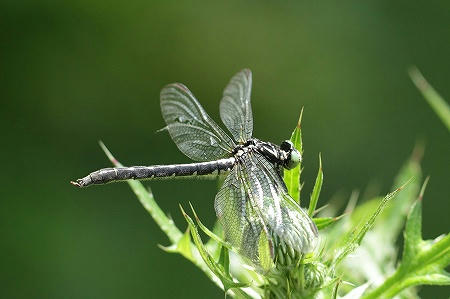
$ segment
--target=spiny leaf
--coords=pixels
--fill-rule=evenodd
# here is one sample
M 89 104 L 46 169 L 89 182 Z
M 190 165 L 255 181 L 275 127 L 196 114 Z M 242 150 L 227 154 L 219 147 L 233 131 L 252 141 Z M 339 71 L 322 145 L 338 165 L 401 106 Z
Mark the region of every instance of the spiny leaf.
M 404 233 L 404 247 L 402 259 L 398 268 L 385 282 L 362 298 L 368 299 L 377 298 L 391 298 L 406 288 L 411 286 L 427 284 L 438 285 L 450 285 L 450 279 L 449 275 L 444 269 L 450 265 L 450 234 L 439 237 L 433 241 L 424 241 L 421 234 L 422 220 L 422 200 L 424 192 L 428 179 L 427 179 L 423 186 L 418 199 L 411 208 L 408 216 Z
M 313 218 L 313 220 L 319 230 L 321 230 L 325 228 L 334 223 L 346 215 L 347 214 L 344 214 L 337 217 L 327 217 Z
M 416 67 L 413 67 L 409 70 L 409 74 L 413 82 L 422 94 L 436 114 L 438 115 L 449 131 L 450 129 L 450 109 L 449 105 L 445 101 L 434 89 L 426 80 L 420 72 Z
M 219 244 L 229 249 L 233 249 L 232 248 L 231 244 L 230 244 L 215 234 L 206 227 L 200 220 L 191 203 L 189 202 L 190 207 L 194 215 L 194 217 L 198 226 L 199 226 L 201 230 L 213 240 L 217 242 Z
M 301 184 L 300 180 L 301 172 L 302 168 L 301 167 L 302 163 L 300 162 L 298 166 L 291 170 L 284 170 L 284 181 L 287 187 L 289 193 L 294 200 L 300 203 L 300 194 Z M 290 140 L 294 146 L 300 153 L 303 157 L 303 147 L 302 142 L 301 123 L 303 111 L 302 107 L 297 125 L 292 133 Z
M 309 207 L 308 212 L 309 215 L 312 216 L 316 208 L 319 197 L 320 194 L 323 181 L 323 177 L 322 164 L 321 156 L 319 153 L 319 168 L 315 183 L 312 194 L 311 195 Z
M 200 255 L 207 266 L 222 283 L 225 291 L 226 292 L 231 289 L 233 289 L 233 292 L 244 298 L 250 298 L 247 294 L 240 289 L 249 285 L 245 283 L 234 282 L 232 278 L 229 274 L 225 272 L 223 265 L 217 263 L 207 250 L 203 243 L 199 234 L 196 226 L 193 220 L 188 216 L 180 205 L 181 211 L 187 222 L 190 229 L 192 238 L 197 248 Z
M 374 273 L 380 273 L 377 275 L 386 277 L 392 273 L 397 260 L 398 255 L 395 244 L 401 231 L 404 227 L 407 215 L 412 203 L 417 199 L 420 187 L 421 170 L 419 163 L 423 154 L 423 148 L 420 144 L 415 146 L 413 153 L 399 171 L 394 182 L 394 186 L 398 186 L 407 180 L 413 178 L 407 186 L 402 191 L 397 194 L 395 199 L 389 203 L 378 217 L 376 222 L 370 232 L 365 236 L 357 250 L 355 257 L 345 262 L 343 267 L 348 274 L 354 282 L 360 283 L 373 280 Z M 366 220 L 368 214 L 374 212 L 384 197 L 376 197 L 364 202 L 356 207 L 349 218 L 352 222 L 343 221 L 332 227 L 334 233 L 334 227 L 341 227 L 343 223 L 347 223 L 347 228 L 355 226 Z M 335 247 L 342 247 L 348 240 L 343 239 Z M 408 292 L 410 296 L 412 299 L 416 291 L 411 289 Z M 331 238 L 331 244 L 335 244 Z
M 158 245 L 160 248 L 167 252 L 172 253 L 177 253 L 182 255 L 189 260 L 193 262 L 195 261 L 195 260 L 192 253 L 192 249 L 193 245 L 192 246 L 190 235 L 189 228 L 188 228 L 180 239 L 176 244 L 172 244 L 171 246 L 166 246 Z
M 189 229 L 187 229 L 185 233 L 182 238 L 181 238 L 177 244 L 177 251 L 190 260 L 193 260 L 192 252 L 191 250 L 192 246 Z
M 351 221 L 352 226 L 355 226 L 359 224 L 363 221 L 367 219 L 367 215 L 369 215 L 375 210 L 376 210 L 382 201 L 384 197 L 380 196 L 381 197 L 376 197 L 366 201 L 360 204 L 355 207 L 354 211 L 352 211 L 350 219 Z M 380 219 L 383 214 L 384 216 L 384 211 L 383 213 L 380 217 Z M 384 223 L 380 224 L 381 225 Z
M 222 228 L 218 221 L 214 227 L 213 231 L 211 231 L 202 223 L 194 209 L 191 203 L 189 204 L 194 215 L 195 220 L 197 224 L 206 235 L 210 237 L 210 239 L 205 246 L 206 250 L 210 253 L 214 260 L 218 259 L 219 268 L 223 269 L 225 277 L 226 276 L 231 278 L 229 269 L 230 265 L 229 250 L 233 250 L 237 252 L 230 244 L 218 236 L 222 234 Z M 234 271 L 235 278 L 238 278 L 238 280 L 247 284 L 251 283 L 255 283 L 255 281 L 261 281 L 261 277 L 258 276 L 255 272 L 244 267 L 240 267 Z
M 410 262 L 417 253 L 419 249 L 419 243 L 423 243 L 422 236 L 422 198 L 429 180 L 429 177 L 427 177 L 422 187 L 419 195 L 419 199 L 414 203 L 410 210 L 407 220 L 404 233 L 405 242 L 404 245 L 403 258 L 402 256 L 404 262 Z
M 420 161 L 424 150 L 423 145 L 419 144 L 415 146 L 415 147 L 411 156 L 400 170 L 394 181 L 394 186 L 397 186 L 409 179 L 414 178 L 403 191 L 397 195 L 396 200 L 391 203 L 380 216 L 381 219 L 378 225 L 376 225 L 375 229 L 378 234 L 382 235 L 384 240 L 390 243 L 394 243 L 397 239 L 403 228 L 406 220 L 407 215 L 412 203 L 414 202 L 418 195 L 422 178 L 422 174 L 420 165 Z
M 333 266 L 336 267 L 345 257 L 356 249 L 360 244 L 366 233 L 372 228 L 376 218 L 383 210 L 388 202 L 401 190 L 405 187 L 405 185 L 409 183 L 409 180 L 407 183 L 390 193 L 385 196 L 376 210 L 371 216 L 366 223 L 362 226 L 358 226 L 351 234 L 346 246 L 341 250 L 333 262 Z
M 216 254 L 220 254 L 220 248 L 221 246 L 215 239 L 211 238 L 206 242 L 206 246 L 209 250 L 214 251 L 215 251 Z M 212 234 L 221 238 L 222 235 L 223 237 L 223 231 L 219 221 L 216 221 L 216 222 L 213 227 L 212 232 Z
M 417 253 L 419 249 L 417 245 L 422 242 L 422 238 L 421 234 L 422 228 L 422 217 L 421 213 L 422 207 L 421 209 L 422 201 L 416 201 L 413 206 L 407 220 L 404 235 L 405 241 L 404 246 L 403 257 L 403 261 L 409 262 Z
M 367 231 L 371 229 L 377 217 L 383 210 L 389 201 L 396 196 L 398 192 L 402 190 L 410 181 L 408 181 L 403 185 L 385 196 L 375 212 L 372 215 L 369 219 L 365 224 L 354 237 L 354 241 L 358 244 L 360 244 L 360 243 Z
M 227 248 L 222 246 L 221 249 L 219 261 L 219 264 L 222 266 L 224 270 L 224 274 L 229 277 L 231 277 L 229 269 L 230 264 L 229 253 Z
M 344 215 L 348 215 L 351 217 L 346 217 L 340 221 L 329 227 L 330 228 L 323 232 L 323 234 L 326 234 L 326 239 L 327 249 L 331 252 L 338 252 L 348 243 L 350 236 L 349 231 L 352 227 L 356 227 L 352 220 L 355 207 L 359 196 L 359 192 L 353 191 L 351 195 L 344 211 Z M 376 205 L 374 208 L 369 210 L 365 215 L 376 210 Z

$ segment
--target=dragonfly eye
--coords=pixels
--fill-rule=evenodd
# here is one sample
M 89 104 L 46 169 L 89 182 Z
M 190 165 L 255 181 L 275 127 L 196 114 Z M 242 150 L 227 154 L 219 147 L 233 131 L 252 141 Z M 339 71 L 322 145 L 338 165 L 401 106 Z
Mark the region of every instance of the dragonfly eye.
M 290 169 L 292 169 L 296 167 L 301 161 L 301 154 L 295 149 L 293 149 L 285 162 L 285 168 Z
M 287 158 L 284 162 L 284 167 L 287 169 L 292 169 L 296 167 L 301 161 L 302 158 L 300 153 L 293 145 L 291 141 L 287 140 L 281 144 L 280 149 L 285 152 L 286 152 L 287 156 Z
M 293 148 L 294 150 L 294 147 L 291 141 L 287 140 L 286 140 L 281 143 L 280 148 L 284 151 L 289 153 Z

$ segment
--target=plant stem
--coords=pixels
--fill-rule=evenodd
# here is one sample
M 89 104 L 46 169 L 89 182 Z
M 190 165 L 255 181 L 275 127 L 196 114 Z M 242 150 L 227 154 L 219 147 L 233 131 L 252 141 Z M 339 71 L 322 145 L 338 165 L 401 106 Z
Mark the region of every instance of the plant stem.
M 434 244 L 424 253 L 419 255 L 416 260 L 415 265 L 419 266 L 425 264 L 430 263 L 431 260 L 434 260 L 439 258 L 444 254 L 450 250 L 450 233 L 443 238 Z
M 423 279 L 415 280 L 414 277 L 404 279 L 408 274 L 417 271 L 422 266 L 430 264 L 430 260 L 433 260 L 439 258 L 448 252 L 450 247 L 450 235 L 446 236 L 434 244 L 429 249 L 422 253 L 419 253 L 414 264 L 412 265 L 407 265 L 401 264 L 391 277 L 387 278 L 384 283 L 366 295 L 361 298 L 364 299 L 370 299 L 383 297 L 390 298 L 392 297 L 407 287 L 418 284 L 423 284 Z
M 385 280 L 385 282 L 374 290 L 368 293 L 361 298 L 364 299 L 371 299 L 380 298 L 382 294 L 387 292 L 397 284 L 403 274 L 399 271 L 401 269 L 398 269 L 392 276 Z

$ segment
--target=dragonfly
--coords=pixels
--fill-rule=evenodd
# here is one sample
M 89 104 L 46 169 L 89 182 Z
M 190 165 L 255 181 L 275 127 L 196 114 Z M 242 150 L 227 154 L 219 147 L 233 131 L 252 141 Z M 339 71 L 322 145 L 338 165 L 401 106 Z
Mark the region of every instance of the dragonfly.
M 302 158 L 300 153 L 289 140 L 283 141 L 280 146 L 253 138 L 253 119 L 251 105 L 252 72 L 248 69 L 244 69 L 234 75 L 224 90 L 220 105 L 220 118 L 231 134 L 231 137 L 209 116 L 188 88 L 180 83 L 169 84 L 163 88 L 160 94 L 161 111 L 166 124 L 165 128 L 181 152 L 196 163 L 166 165 L 138 166 L 101 169 L 71 183 L 78 187 L 86 187 L 92 185 L 134 179 L 142 180 L 175 177 L 215 176 L 225 174 L 225 179 L 215 198 L 214 205 L 215 211 L 224 233 L 225 239 L 240 255 L 248 259 L 259 268 L 270 268 L 273 263 L 267 263 L 268 259 L 274 262 L 275 254 L 274 246 L 281 243 L 299 254 L 306 254 L 314 249 L 318 236 L 317 227 L 309 216 L 289 194 L 282 177 L 284 169 L 290 170 L 298 166 Z

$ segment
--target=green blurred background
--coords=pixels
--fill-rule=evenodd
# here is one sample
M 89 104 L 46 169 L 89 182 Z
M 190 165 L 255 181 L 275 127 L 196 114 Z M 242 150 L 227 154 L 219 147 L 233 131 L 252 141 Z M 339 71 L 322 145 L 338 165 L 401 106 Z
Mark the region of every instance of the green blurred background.
M 449 231 L 449 133 L 412 84 L 405 71 L 414 63 L 442 95 L 449 99 L 450 1 L 343 1 L 335 2 L 265 1 L 103 1 L 99 0 L 47 1 L 4 1 L 0 3 L 1 46 L 0 50 L 2 155 L 0 218 L 1 244 L 0 298 L 223 298 L 223 294 L 197 269 L 179 256 L 166 254 L 156 246 L 169 244 L 125 183 L 77 190 L 68 181 L 109 164 L 96 142 L 101 139 L 124 164 L 155 164 L 188 162 L 165 133 L 155 133 L 164 126 L 159 107 L 159 92 L 163 85 L 177 81 L 187 85 L 216 121 L 222 90 L 233 74 L 246 66 L 253 70 L 253 88 L 254 136 L 277 143 L 290 136 L 301 108 L 305 106 L 303 126 L 305 152 L 304 195 L 309 194 L 317 171 L 317 154 L 322 153 L 325 175 L 321 205 L 338 192 L 346 199 L 353 189 L 364 190 L 369 184 L 377 186 L 380 193 L 388 192 L 393 178 L 419 140 L 426 146 L 422 166 L 425 175 L 431 175 L 424 203 L 424 237 L 432 238 Z M 215 181 L 187 180 L 149 183 L 158 202 L 180 227 L 186 227 L 177 206 L 191 201 L 208 225 L 214 222 L 213 200 L 216 190 Z M 426 288 L 420 291 L 424 298 L 442 298 L 449 295 L 449 288 Z

